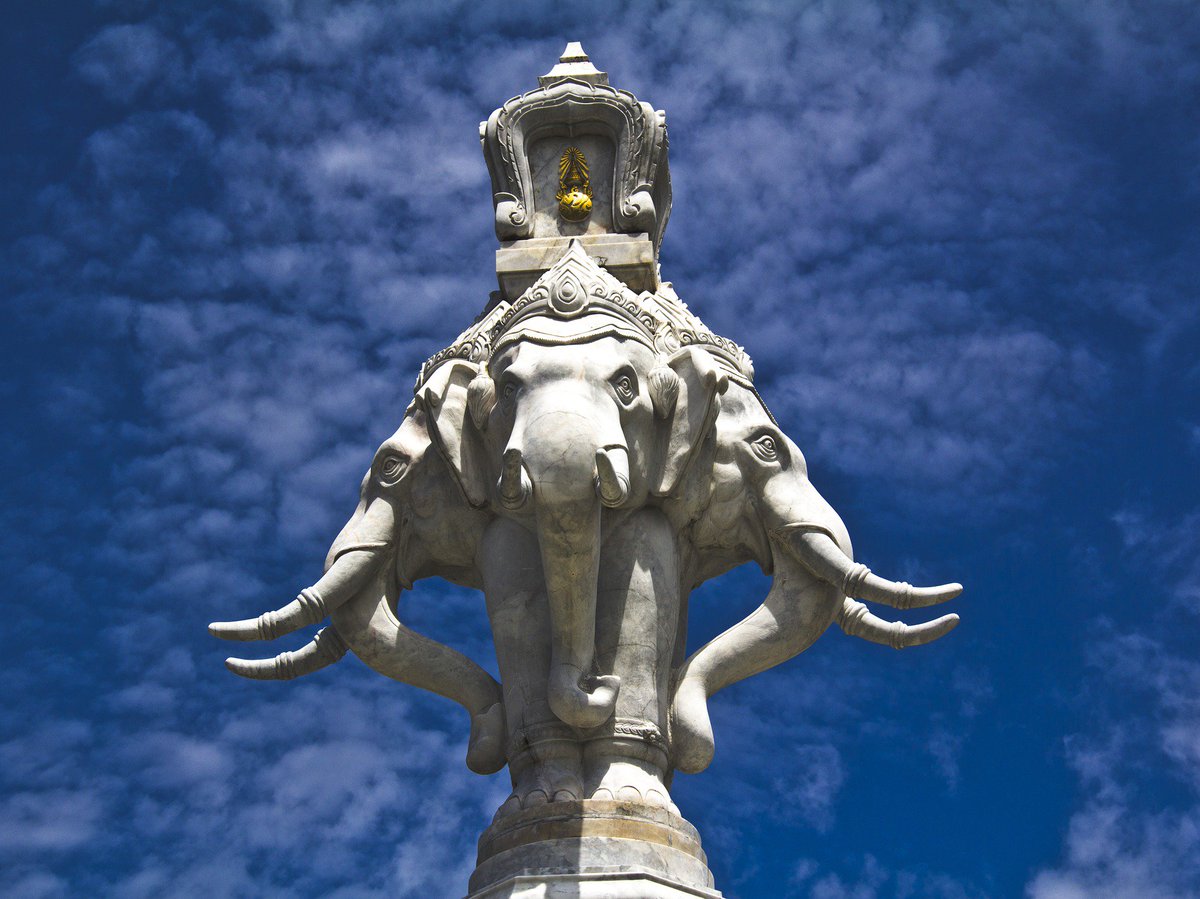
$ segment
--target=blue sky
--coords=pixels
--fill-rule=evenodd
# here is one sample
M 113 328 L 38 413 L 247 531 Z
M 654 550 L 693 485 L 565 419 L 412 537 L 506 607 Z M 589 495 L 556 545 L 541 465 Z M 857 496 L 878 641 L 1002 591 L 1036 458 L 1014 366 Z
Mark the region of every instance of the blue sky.
M 8 896 L 461 896 L 477 836 L 507 791 L 506 774 L 478 778 L 463 767 L 467 721 L 457 706 L 380 679 L 353 659 L 291 685 L 239 682 L 204 625 L 280 606 L 315 578 L 375 447 L 400 421 L 419 362 L 454 338 L 494 290 L 492 212 L 476 124 L 552 65 L 567 40 L 579 40 L 616 84 L 668 111 L 675 204 L 662 255 L 663 272 L 694 311 L 753 355 L 760 388 L 873 569 L 918 583 L 964 582 L 960 627 L 940 644 L 899 653 L 832 633 L 794 662 L 730 689 L 713 702 L 718 756 L 704 775 L 676 778 L 675 800 L 702 832 L 719 886 L 728 896 L 881 899 L 885 897 L 1184 897 L 1200 893 L 1200 361 L 1200 9 L 1188 2 L 685 4 L 273 3 L 12 4 L 4 28 L 3 257 L 6 440 L 0 442 L 5 702 L 0 705 L 0 858 Z M 423 581 L 404 608 L 406 620 L 494 667 L 481 599 L 472 592 Z M 707 587 L 693 604 L 692 642 L 701 642 L 760 602 L 767 580 L 742 569 Z

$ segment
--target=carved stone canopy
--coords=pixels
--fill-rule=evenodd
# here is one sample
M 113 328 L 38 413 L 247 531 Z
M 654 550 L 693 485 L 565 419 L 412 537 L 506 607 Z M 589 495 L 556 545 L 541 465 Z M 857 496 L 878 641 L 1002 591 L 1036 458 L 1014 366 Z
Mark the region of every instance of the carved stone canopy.
M 590 252 L 604 258 L 607 269 L 637 291 L 657 288 L 657 256 L 672 204 L 665 113 L 608 84 L 607 74 L 596 69 L 578 43 L 571 43 L 553 69 L 539 79 L 538 88 L 508 101 L 479 126 L 481 141 L 492 183 L 496 233 L 503 245 L 497 254 L 497 275 L 504 298 L 515 299 L 561 256 L 571 238 L 579 239 Z M 569 187 L 588 210 L 562 200 Z M 569 156 L 574 180 L 569 186 L 562 181 Z M 588 184 L 580 183 L 579 171 L 587 173 Z M 583 201 L 584 190 L 591 202 Z
M 754 364 L 742 346 L 711 331 L 676 294 L 669 282 L 662 282 L 656 291 L 636 293 L 592 257 L 580 240 L 574 239 L 539 278 L 514 301 L 502 300 L 490 308 L 450 345 L 429 359 L 422 367 L 414 391 L 417 395 L 439 366 L 458 358 L 486 368 L 495 352 L 510 343 L 521 341 L 552 345 L 589 343 L 607 335 L 640 342 L 665 357 L 691 345 L 705 349 L 728 377 L 753 391 Z

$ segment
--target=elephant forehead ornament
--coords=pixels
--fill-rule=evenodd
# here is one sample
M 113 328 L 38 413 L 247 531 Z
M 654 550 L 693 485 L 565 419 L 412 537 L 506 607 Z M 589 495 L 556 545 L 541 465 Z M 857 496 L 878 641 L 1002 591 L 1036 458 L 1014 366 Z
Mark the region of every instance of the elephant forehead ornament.
M 467 765 L 484 774 L 509 766 L 513 789 L 489 832 L 559 803 L 624 803 L 679 818 L 668 792 L 671 771 L 699 772 L 710 762 L 715 744 L 707 708 L 712 693 L 805 651 L 835 621 L 846 633 L 899 649 L 935 640 L 958 624 L 955 614 L 916 626 L 880 619 L 858 599 L 906 609 L 950 600 L 962 590 L 958 584 L 923 589 L 882 579 L 854 560 L 847 529 L 810 482 L 802 452 L 780 429 L 756 390 L 751 362 L 742 348 L 708 329 L 657 276 L 656 254 L 669 202 L 661 115 L 619 91 L 571 49 L 536 91 L 499 109 L 482 133 L 497 192 L 498 235 L 523 239 L 550 261 L 525 285 L 516 263 L 497 256 L 502 289 L 472 326 L 422 367 L 404 421 L 378 451 L 361 484 L 359 505 L 328 553 L 324 575 L 287 606 L 244 621 L 213 623 L 210 632 L 229 640 L 271 640 L 328 620 L 307 646 L 266 660 L 227 659 L 229 670 L 248 678 L 284 680 L 313 673 L 352 652 L 382 674 L 456 700 L 472 717 Z M 501 677 L 499 683 L 466 656 L 406 628 L 398 618 L 400 594 L 428 576 L 483 590 Z M 685 659 L 688 598 L 698 585 L 750 560 L 774 578 L 761 607 Z M 528 159 L 561 151 L 561 190 L 587 188 L 589 223 L 608 223 L 605 234 L 564 235 L 562 221 L 578 214 L 542 215 L 536 198 L 554 196 L 552 181 L 539 187 Z M 593 190 L 580 144 L 588 140 L 592 159 L 614 158 L 612 196 Z M 475 887 L 497 873 L 485 865 L 485 835 Z M 531 225 L 513 232 L 513 205 Z M 576 132 L 554 125 L 556 115 L 575 122 Z

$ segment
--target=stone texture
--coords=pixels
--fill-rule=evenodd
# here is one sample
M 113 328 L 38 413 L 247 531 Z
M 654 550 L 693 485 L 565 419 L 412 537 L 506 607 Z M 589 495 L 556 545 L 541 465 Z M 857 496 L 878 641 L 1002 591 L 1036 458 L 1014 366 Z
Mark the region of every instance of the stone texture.
M 381 675 L 448 697 L 467 710 L 471 726 L 466 764 L 482 774 L 509 767 L 513 790 L 483 838 L 471 888 L 477 896 L 717 896 L 696 831 L 678 815 L 667 788 L 674 770 L 699 772 L 716 748 L 707 703 L 716 691 L 797 656 L 835 622 L 851 635 L 898 648 L 927 643 L 955 627 L 954 614 L 915 627 L 874 616 L 858 598 L 904 609 L 951 600 L 961 586 L 917 588 L 878 577 L 854 559 L 845 525 L 809 480 L 803 453 L 781 430 L 754 386 L 753 366 L 742 347 L 708 329 L 658 276 L 656 259 L 671 202 L 664 114 L 609 85 L 575 44 L 537 89 L 507 102 L 488 119 L 481 136 L 493 183 L 501 292 L 454 342 L 425 362 L 399 428 L 379 447 L 361 483 L 359 504 L 327 554 L 324 575 L 285 606 L 256 617 L 209 625 L 213 635 L 230 640 L 273 640 L 312 624 L 330 622 L 305 648 L 266 659 L 228 659 L 230 671 L 254 679 L 291 679 L 332 665 L 351 651 Z M 462 654 L 407 628 L 397 617 L 399 595 L 425 576 L 483 590 L 501 681 Z M 688 598 L 693 587 L 751 560 L 773 577 L 770 592 L 751 614 L 686 658 Z
M 644 885 L 648 876 L 679 890 L 691 890 L 693 895 L 716 895 L 697 831 L 673 810 L 614 800 L 588 800 L 580 802 L 558 802 L 540 805 L 498 818 L 480 839 L 477 867 L 470 881 L 474 896 L 520 877 L 544 878 L 577 875 L 603 876 L 590 887 L 593 895 L 610 895 L 602 891 L 621 881 L 620 875 Z M 636 887 L 627 883 L 622 889 L 632 890 Z
M 470 895 L 467 899 L 692 899 L 697 896 L 706 899 L 719 899 L 723 894 L 718 891 L 685 886 L 647 872 L 631 871 L 614 873 L 572 874 L 546 874 L 515 877 Z
M 653 293 L 659 288 L 658 267 L 653 245 L 645 233 L 629 235 L 603 234 L 583 234 L 577 238 L 579 245 L 599 266 L 637 293 L 645 291 Z M 528 239 L 508 242 L 496 251 L 496 272 L 502 295 L 507 301 L 515 300 L 531 288 L 538 279 L 563 257 L 572 242 L 568 237 L 552 238 Z

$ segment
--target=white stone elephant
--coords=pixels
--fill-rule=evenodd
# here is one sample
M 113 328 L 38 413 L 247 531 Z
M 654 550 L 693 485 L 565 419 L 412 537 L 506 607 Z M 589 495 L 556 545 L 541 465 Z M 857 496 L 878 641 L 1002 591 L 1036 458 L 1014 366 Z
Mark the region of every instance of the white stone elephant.
M 328 551 L 324 575 L 285 607 L 244 621 L 212 623 L 210 633 L 227 640 L 272 640 L 329 617 L 332 622 L 301 649 L 268 659 L 227 659 L 227 668 L 244 677 L 266 680 L 284 680 L 312 673 L 341 659 L 349 649 L 376 671 L 395 680 L 421 687 L 458 702 L 470 713 L 472 723 L 466 764 L 474 771 L 487 774 L 504 767 L 504 724 L 499 684 L 476 663 L 455 650 L 405 627 L 397 617 L 399 596 L 418 580 L 436 575 L 469 588 L 483 584 L 475 563 L 478 546 L 492 516 L 467 504 L 443 459 L 431 441 L 425 404 L 419 397 L 409 406 L 401 426 L 381 446 L 362 482 L 359 505 Z M 431 381 L 432 386 L 450 372 L 443 372 Z
M 486 367 L 456 361 L 442 388 L 423 391 L 434 433 L 468 495 L 498 514 L 482 541 L 480 564 L 504 690 L 516 803 L 636 793 L 667 805 L 665 737 L 670 666 L 680 603 L 676 537 L 656 503 L 673 492 L 711 421 L 720 372 L 709 354 L 689 348 L 664 356 L 609 317 L 593 320 L 584 315 L 556 328 L 539 319 L 535 329 L 511 328 L 495 347 Z
M 950 632 L 959 621 L 953 614 L 916 626 L 879 619 L 853 596 L 904 609 L 940 603 L 960 594 L 959 583 L 924 589 L 882 579 L 854 561 L 850 539 L 842 520 L 809 481 L 806 462 L 799 448 L 780 430 L 758 394 L 746 384 L 732 380 L 720 396 L 715 425 L 679 490 L 663 503 L 675 530 L 687 536 L 683 565 L 687 591 L 737 565 L 753 560 L 774 580 L 765 602 L 747 617 L 696 651 L 677 670 L 671 712 L 672 761 L 679 770 L 691 773 L 705 769 L 713 757 L 714 739 L 707 708 L 707 698 L 722 688 L 784 662 L 808 648 L 836 620 L 847 633 L 899 649 L 928 642 Z

